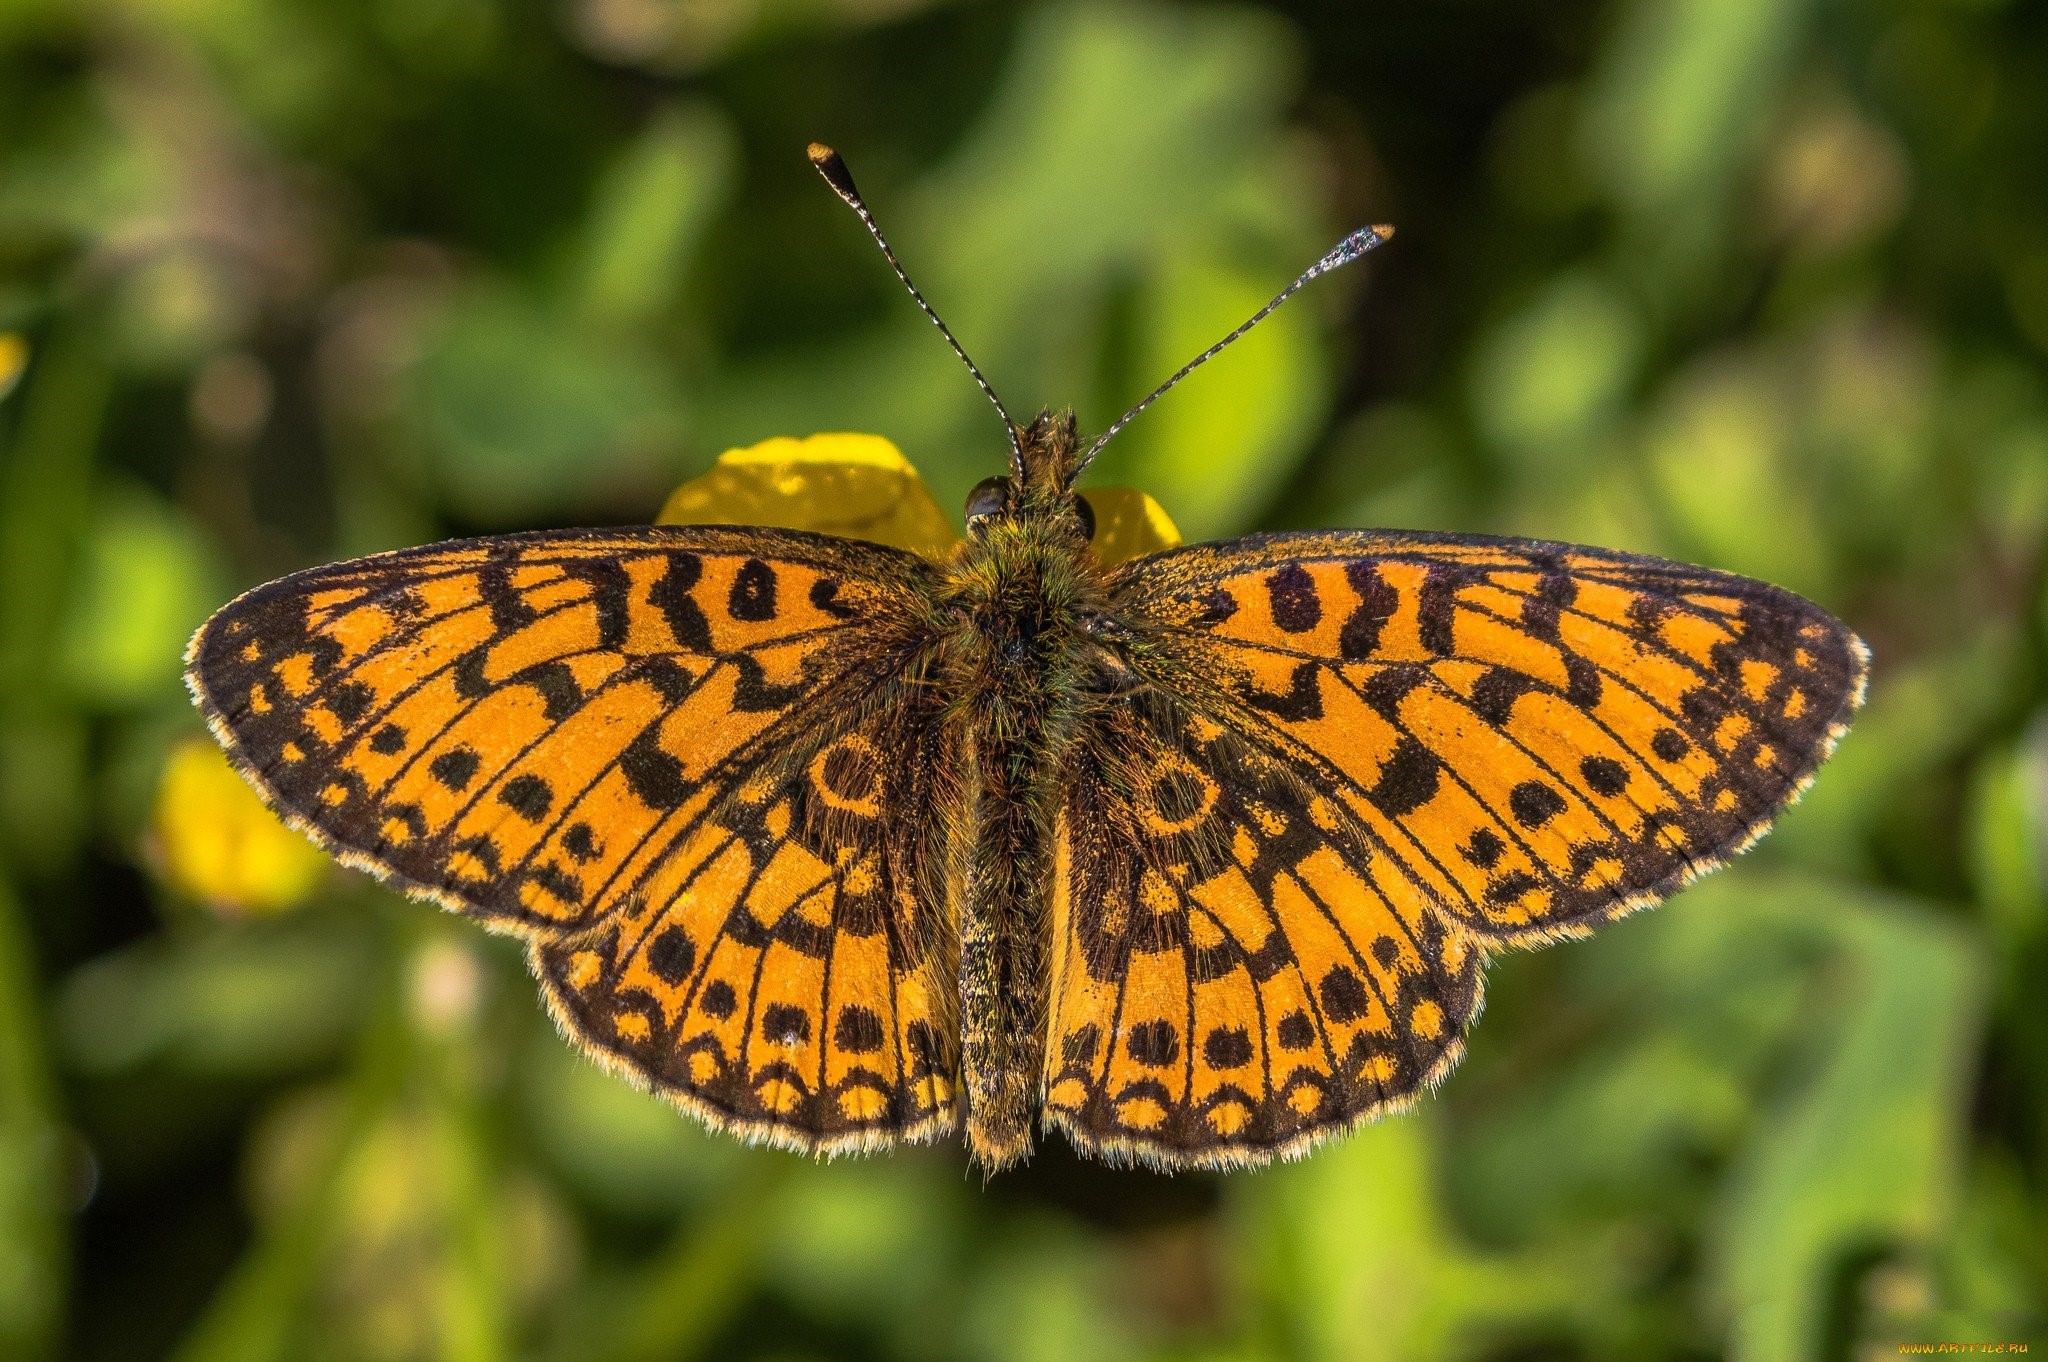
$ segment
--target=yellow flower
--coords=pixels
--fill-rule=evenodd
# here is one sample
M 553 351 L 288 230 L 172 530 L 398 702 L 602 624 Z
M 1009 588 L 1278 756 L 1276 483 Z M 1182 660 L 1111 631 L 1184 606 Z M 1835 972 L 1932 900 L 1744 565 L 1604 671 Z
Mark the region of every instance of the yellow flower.
M 1180 531 L 1165 510 L 1149 494 L 1135 488 L 1107 487 L 1086 489 L 1085 495 L 1096 516 L 1096 532 L 1091 545 L 1100 561 L 1108 565 L 1181 544 Z
M 297 905 L 315 889 L 329 861 L 316 846 L 284 825 L 260 800 L 214 744 L 196 737 L 174 747 L 161 773 L 153 816 L 154 847 L 164 880 L 180 893 L 227 914 L 271 914 Z
M 781 437 L 724 452 L 708 472 L 681 485 L 663 507 L 657 523 L 763 525 L 840 535 L 895 546 L 939 561 L 948 558 L 960 538 L 952 520 L 939 506 L 914 468 L 892 442 L 875 435 L 840 433 L 797 438 Z M 1168 514 L 1144 492 L 1125 488 L 1089 488 L 1085 494 L 1096 515 L 1095 553 L 1105 563 L 1113 563 L 1178 544 L 1181 536 Z
M 12 390 L 25 370 L 29 359 L 29 348 L 24 338 L 14 332 L 0 332 L 0 398 L 4 398 Z

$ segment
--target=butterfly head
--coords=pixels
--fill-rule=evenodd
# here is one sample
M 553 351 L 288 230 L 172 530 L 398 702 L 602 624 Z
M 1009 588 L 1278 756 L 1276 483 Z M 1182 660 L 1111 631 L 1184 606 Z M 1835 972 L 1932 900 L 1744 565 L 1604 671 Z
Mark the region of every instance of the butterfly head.
M 979 539 L 1001 519 L 1029 519 L 1061 526 L 1085 542 L 1093 539 L 1096 524 L 1092 506 L 1071 487 L 1079 471 L 1081 446 L 1076 419 L 1071 411 L 1052 412 L 1047 409 L 1017 430 L 1019 460 L 1023 473 L 992 476 L 974 486 L 964 506 L 968 536 Z

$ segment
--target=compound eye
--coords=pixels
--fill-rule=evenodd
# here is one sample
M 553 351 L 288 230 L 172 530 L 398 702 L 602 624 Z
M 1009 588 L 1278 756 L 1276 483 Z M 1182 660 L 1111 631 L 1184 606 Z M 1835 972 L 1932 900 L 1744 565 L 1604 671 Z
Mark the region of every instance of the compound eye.
M 1092 542 L 1096 532 L 1096 517 L 1091 504 L 1085 496 L 1076 493 L 1074 498 L 1075 510 L 1080 522 L 1084 539 Z
M 993 476 L 983 480 L 970 491 L 965 503 L 965 516 L 970 529 L 979 521 L 1008 511 L 1011 501 L 1011 480 L 1005 476 Z

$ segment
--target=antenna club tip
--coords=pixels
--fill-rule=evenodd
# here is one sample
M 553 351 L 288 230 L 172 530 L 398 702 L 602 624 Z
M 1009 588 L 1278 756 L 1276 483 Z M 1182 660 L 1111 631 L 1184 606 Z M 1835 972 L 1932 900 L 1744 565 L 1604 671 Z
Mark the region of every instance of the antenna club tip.
M 1372 224 L 1369 229 L 1372 234 L 1383 240 L 1390 240 L 1395 236 L 1396 230 L 1394 226 L 1389 224 Z
M 850 172 L 843 159 L 834 149 L 824 143 L 813 141 L 806 148 L 807 158 L 840 198 L 858 207 L 858 192 Z

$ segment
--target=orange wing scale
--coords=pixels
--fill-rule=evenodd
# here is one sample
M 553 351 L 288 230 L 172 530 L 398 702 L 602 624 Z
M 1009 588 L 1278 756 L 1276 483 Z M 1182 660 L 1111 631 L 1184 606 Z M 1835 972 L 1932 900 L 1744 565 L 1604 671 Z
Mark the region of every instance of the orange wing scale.
M 916 646 L 915 603 L 929 568 L 899 551 L 792 533 L 667 528 L 517 536 L 396 553 L 297 574 L 253 591 L 218 613 L 194 639 L 187 680 L 229 752 L 276 808 L 346 860 L 527 939 L 564 1028 L 596 1051 L 712 1121 L 805 1149 L 881 1143 L 940 1130 L 952 1122 L 951 972 L 912 891 L 920 848 L 875 816 L 917 776 L 895 732 L 912 723 L 901 675 Z

